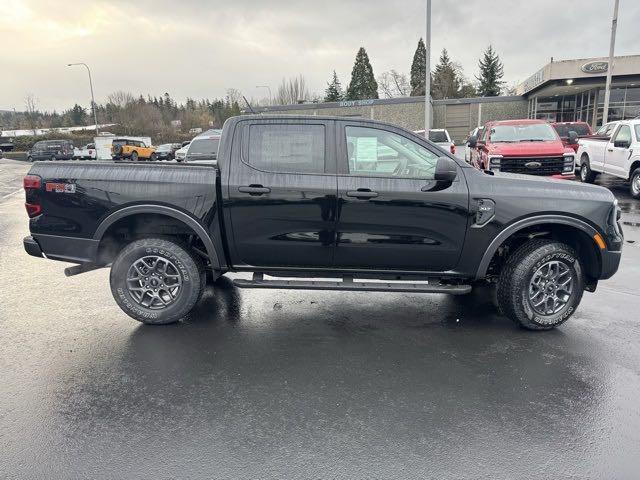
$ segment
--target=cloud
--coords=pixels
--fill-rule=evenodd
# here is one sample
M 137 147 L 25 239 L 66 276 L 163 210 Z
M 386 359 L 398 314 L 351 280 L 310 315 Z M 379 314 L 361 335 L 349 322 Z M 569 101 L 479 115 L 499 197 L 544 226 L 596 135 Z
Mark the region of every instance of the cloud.
M 34 93 L 43 109 L 63 109 L 76 102 L 87 105 L 89 97 L 85 71 L 67 68 L 66 63 L 84 61 L 91 65 L 98 102 L 115 90 L 157 95 L 167 92 L 177 99 L 223 96 L 227 88 L 237 88 L 250 98 L 265 94 L 254 86 L 269 84 L 274 92 L 281 79 L 303 73 L 313 92 L 322 93 L 334 68 L 344 85 L 348 83 L 356 51 L 361 45 L 366 47 L 377 75 L 390 69 L 408 72 L 418 38 L 425 34 L 424 0 L 406 0 L 401 2 L 325 0 L 321 2 L 279 0 L 259 1 L 137 0 L 85 1 L 3 0 L 8 3 L 0 22 L 3 39 L 3 66 L 0 108 L 22 108 L 25 94 Z M 611 10 L 609 2 L 580 0 L 515 2 L 511 0 L 483 1 L 433 1 L 432 62 L 436 62 L 441 49 L 446 47 L 451 57 L 461 65 L 469 79 L 477 73 L 477 59 L 490 42 L 503 58 L 506 80 L 510 83 L 523 80 L 554 57 L 558 59 L 607 55 Z M 638 54 L 635 30 L 640 20 L 640 3 L 621 0 L 616 54 Z

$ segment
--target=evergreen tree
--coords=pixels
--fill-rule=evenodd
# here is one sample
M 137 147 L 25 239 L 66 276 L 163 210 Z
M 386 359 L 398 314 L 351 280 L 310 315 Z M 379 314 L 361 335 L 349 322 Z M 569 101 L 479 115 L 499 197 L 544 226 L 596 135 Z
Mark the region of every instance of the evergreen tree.
M 443 49 L 437 65 L 433 73 L 431 95 L 433 99 L 460 98 L 461 80 L 458 68 L 451 60 L 446 49 Z
M 84 108 L 77 104 L 69 110 L 69 115 L 72 122 L 74 126 L 80 126 L 84 125 L 86 117 L 86 112 Z
M 479 82 L 478 91 L 479 96 L 496 96 L 500 95 L 504 82 L 502 81 L 503 73 L 503 65 L 498 55 L 493 49 L 491 45 L 489 45 L 479 62 L 480 76 L 475 76 Z
M 425 95 L 426 65 L 426 49 L 425 44 L 422 38 L 420 38 L 413 60 L 410 74 L 411 96 L 421 96 Z
M 342 87 L 335 70 L 334 69 L 332 80 L 328 84 L 325 94 L 324 102 L 337 102 L 342 100 L 344 96 L 342 89 Z
M 358 51 L 352 72 L 351 80 L 346 93 L 347 100 L 378 99 L 378 85 L 376 81 L 370 61 L 365 49 L 362 46 Z

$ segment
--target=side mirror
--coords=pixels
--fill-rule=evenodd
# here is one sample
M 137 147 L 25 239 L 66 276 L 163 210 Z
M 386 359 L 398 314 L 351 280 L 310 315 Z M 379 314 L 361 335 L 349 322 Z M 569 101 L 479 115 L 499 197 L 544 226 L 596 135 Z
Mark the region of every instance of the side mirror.
M 434 180 L 441 182 L 451 183 L 456 179 L 457 175 L 457 163 L 453 160 L 447 157 L 440 157 L 437 161 L 436 167 L 435 169 Z
M 476 135 L 471 135 L 468 140 L 468 144 L 470 148 L 476 148 L 478 141 L 478 139 Z
M 573 145 L 577 144 L 578 140 L 578 136 L 577 132 L 573 131 L 569 131 L 568 134 L 568 143 L 572 145 Z
M 630 144 L 630 142 L 626 140 L 618 140 L 614 141 L 614 147 L 619 148 L 629 148 Z

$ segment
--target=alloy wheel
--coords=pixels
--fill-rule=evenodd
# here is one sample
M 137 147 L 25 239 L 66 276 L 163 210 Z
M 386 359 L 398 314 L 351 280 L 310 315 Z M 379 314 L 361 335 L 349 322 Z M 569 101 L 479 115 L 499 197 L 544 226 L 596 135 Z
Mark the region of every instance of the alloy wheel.
M 529 286 L 529 302 L 534 311 L 539 314 L 545 316 L 555 314 L 559 312 L 567 305 L 573 291 L 574 281 L 572 270 L 563 261 L 553 260 L 544 264 L 536 270 L 531 279 Z
M 154 310 L 164 309 L 175 302 L 179 296 L 182 288 L 182 275 L 173 263 L 165 258 L 157 256 L 146 256 L 135 260 L 127 272 L 127 288 L 132 297 L 140 306 Z

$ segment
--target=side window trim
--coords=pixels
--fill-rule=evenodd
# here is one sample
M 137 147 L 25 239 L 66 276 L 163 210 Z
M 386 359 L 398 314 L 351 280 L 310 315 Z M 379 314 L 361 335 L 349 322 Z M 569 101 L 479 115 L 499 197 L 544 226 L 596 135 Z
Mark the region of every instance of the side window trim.
M 240 159 L 242 164 L 246 167 L 256 171 L 272 175 L 300 175 L 323 176 L 336 176 L 335 157 L 335 137 L 333 133 L 332 123 L 336 123 L 332 120 L 310 120 L 300 121 L 283 119 L 282 121 L 266 120 L 265 121 L 255 120 L 244 122 L 240 131 Z M 249 159 L 250 137 L 250 128 L 257 125 L 289 125 L 293 126 L 308 125 L 322 126 L 324 129 L 324 172 L 280 172 L 264 170 L 250 163 Z

